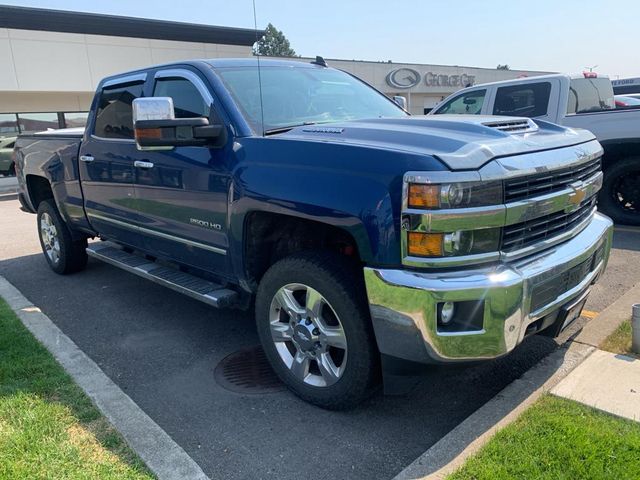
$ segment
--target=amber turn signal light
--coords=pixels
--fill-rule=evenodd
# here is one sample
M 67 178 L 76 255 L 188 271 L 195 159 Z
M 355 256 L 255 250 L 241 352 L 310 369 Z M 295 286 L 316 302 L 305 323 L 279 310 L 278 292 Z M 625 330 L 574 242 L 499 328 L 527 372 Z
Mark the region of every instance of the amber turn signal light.
M 162 128 L 144 128 L 146 129 L 137 128 L 135 131 L 135 138 L 143 138 L 162 139 Z
M 414 256 L 439 257 L 443 255 L 443 233 L 408 232 L 408 254 Z
M 439 185 L 421 184 L 409 184 L 409 188 L 408 203 L 410 208 L 436 208 L 440 205 L 439 201 L 440 189 Z

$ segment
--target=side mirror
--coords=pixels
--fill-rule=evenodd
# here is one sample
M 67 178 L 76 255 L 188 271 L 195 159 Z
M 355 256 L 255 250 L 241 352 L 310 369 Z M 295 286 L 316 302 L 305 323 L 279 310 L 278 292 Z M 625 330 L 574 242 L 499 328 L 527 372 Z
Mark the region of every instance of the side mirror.
M 173 100 L 169 97 L 136 98 L 133 102 L 133 121 L 137 148 L 141 150 L 167 150 L 179 146 L 204 146 L 220 142 L 224 137 L 226 130 L 222 124 L 211 125 L 208 118 L 202 117 L 175 119 Z
M 404 110 L 406 111 L 407 109 L 407 101 L 405 97 L 403 96 L 398 95 L 393 97 L 393 101 Z

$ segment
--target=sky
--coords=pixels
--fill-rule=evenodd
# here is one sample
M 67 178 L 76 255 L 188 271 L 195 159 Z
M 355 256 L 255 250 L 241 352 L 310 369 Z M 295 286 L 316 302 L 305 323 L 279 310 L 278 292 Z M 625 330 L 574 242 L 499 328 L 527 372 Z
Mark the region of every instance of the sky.
M 577 73 L 595 65 L 594 71 L 616 78 L 640 77 L 640 28 L 636 25 L 640 14 L 640 0 L 601 1 L 597 0 L 537 0 L 528 2 L 509 0 L 468 0 L 448 1 L 416 0 L 319 0 L 255 0 L 258 29 L 271 23 L 284 32 L 297 54 L 304 56 L 322 55 L 327 58 L 470 66 L 494 68 L 499 64 L 507 64 L 513 69 L 520 69 Z M 3 4 L 90 12 L 226 26 L 253 28 L 254 21 L 252 0 L 41 0 L 12 1 L 0 0 Z

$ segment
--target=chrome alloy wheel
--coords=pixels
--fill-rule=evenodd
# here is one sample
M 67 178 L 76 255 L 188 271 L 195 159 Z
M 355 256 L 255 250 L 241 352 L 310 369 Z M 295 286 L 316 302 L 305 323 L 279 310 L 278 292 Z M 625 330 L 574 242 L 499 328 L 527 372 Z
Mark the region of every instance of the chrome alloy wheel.
M 51 217 L 48 213 L 42 213 L 40 221 L 40 234 L 45 251 L 50 260 L 54 265 L 58 263 L 60 258 L 60 246 L 57 229 Z
M 338 381 L 344 373 L 347 360 L 347 340 L 340 320 L 328 301 L 316 290 L 304 284 L 293 283 L 285 285 L 277 291 L 271 302 L 269 316 L 271 336 L 281 359 L 295 377 L 309 385 L 320 387 L 330 386 Z

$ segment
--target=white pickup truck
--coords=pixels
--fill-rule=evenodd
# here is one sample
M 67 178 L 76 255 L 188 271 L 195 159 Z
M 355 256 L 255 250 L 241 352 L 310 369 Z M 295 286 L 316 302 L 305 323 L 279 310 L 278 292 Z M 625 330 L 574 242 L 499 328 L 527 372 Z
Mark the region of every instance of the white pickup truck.
M 459 91 L 446 98 L 429 114 L 469 114 L 529 117 L 566 126 L 590 130 L 603 146 L 605 152 L 603 157 L 604 183 L 599 195 L 599 209 L 619 223 L 640 225 L 640 107 L 616 108 L 611 80 L 605 77 L 588 72 L 580 75 L 555 74 L 476 85 Z

